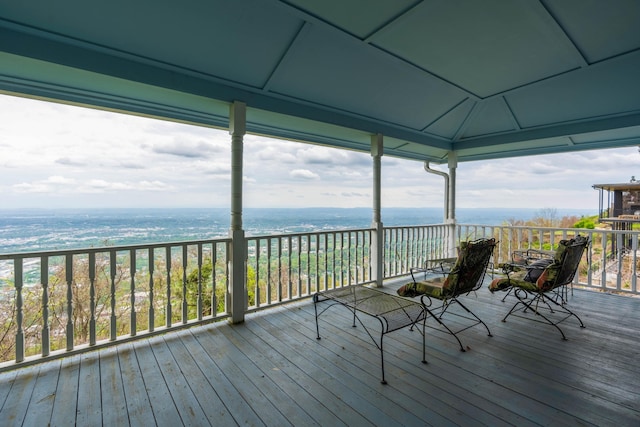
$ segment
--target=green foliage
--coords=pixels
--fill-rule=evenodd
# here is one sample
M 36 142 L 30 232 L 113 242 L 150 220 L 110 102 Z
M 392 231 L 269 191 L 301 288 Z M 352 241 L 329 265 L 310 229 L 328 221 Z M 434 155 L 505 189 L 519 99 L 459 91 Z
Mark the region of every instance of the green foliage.
M 583 217 L 578 221 L 574 223 L 573 228 L 592 229 L 594 229 L 597 222 L 597 214 L 596 216 L 584 217 Z

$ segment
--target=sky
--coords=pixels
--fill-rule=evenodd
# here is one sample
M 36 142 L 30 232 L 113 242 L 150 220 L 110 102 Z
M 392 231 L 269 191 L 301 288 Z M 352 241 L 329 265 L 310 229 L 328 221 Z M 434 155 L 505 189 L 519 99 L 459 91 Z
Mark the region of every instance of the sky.
M 227 131 L 10 96 L 0 94 L 0 209 L 21 208 L 172 208 L 216 207 L 228 208 L 230 204 L 230 137 Z M 640 154 L 636 146 L 626 148 L 460 163 L 457 169 L 456 208 L 486 208 L 593 209 L 595 215 L 598 208 L 598 191 L 592 188 L 592 184 L 628 182 L 632 176 L 640 176 Z M 243 207 L 372 207 L 372 160 L 369 154 L 246 134 L 244 141 Z M 382 156 L 382 207 L 443 207 L 444 181 L 442 177 L 426 173 L 421 162 Z M 431 165 L 437 169 L 447 172 L 447 165 Z

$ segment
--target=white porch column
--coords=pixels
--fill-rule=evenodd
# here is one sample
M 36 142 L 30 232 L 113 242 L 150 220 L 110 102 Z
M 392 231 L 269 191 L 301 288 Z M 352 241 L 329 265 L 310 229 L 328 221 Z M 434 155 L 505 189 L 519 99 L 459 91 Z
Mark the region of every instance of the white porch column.
M 376 284 L 377 287 L 382 287 L 384 274 L 383 268 L 384 264 L 384 235 L 383 224 L 381 218 L 381 158 L 383 154 L 383 137 L 380 133 L 371 136 L 371 155 L 373 159 L 373 215 L 372 222 L 371 255 L 372 279 Z
M 456 219 L 455 210 L 456 186 L 457 154 L 453 151 L 448 152 L 449 182 L 447 200 L 448 201 L 447 206 L 446 224 L 448 224 L 448 232 L 449 238 L 448 245 L 450 257 L 457 257 L 456 244 L 457 239 L 456 232 Z
M 448 158 L 449 176 L 450 178 L 448 190 L 448 202 L 446 219 L 447 223 L 455 223 L 455 209 L 456 187 L 456 178 L 457 160 L 457 156 L 455 152 L 452 151 L 448 153 Z
M 246 132 L 246 103 L 235 101 L 230 107 L 230 119 L 229 132 L 231 136 L 231 213 L 230 236 L 232 240 L 230 255 L 230 293 L 227 308 L 231 312 L 230 323 L 243 323 L 246 306 L 245 276 L 246 252 L 246 241 L 242 223 L 243 175 L 243 138 Z

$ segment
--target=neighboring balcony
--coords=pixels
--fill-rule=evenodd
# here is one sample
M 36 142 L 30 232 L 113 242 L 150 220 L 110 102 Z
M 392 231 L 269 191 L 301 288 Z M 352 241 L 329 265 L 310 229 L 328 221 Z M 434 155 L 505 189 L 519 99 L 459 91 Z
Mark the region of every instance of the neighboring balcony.
M 119 424 L 204 425 L 210 424 L 333 425 L 552 424 L 632 425 L 640 419 L 637 356 L 640 352 L 640 299 L 612 294 L 637 295 L 637 232 L 470 225 L 384 228 L 382 260 L 371 259 L 375 230 L 363 229 L 246 238 L 246 320 L 240 326 L 217 321 L 228 318 L 230 239 L 3 255 L 2 328 L 3 371 L 0 375 L 0 418 L 17 425 Z M 589 235 L 592 241 L 580 268 L 568 303 L 583 318 L 586 330 L 568 321 L 565 328 L 569 341 L 564 343 L 553 327 L 517 319 L 499 322 L 510 306 L 484 289 L 467 299 L 494 332 L 491 339 L 477 327 L 465 332 L 464 341 L 471 351 L 462 353 L 448 335 L 427 331 L 427 366 L 420 363 L 420 334 L 405 329 L 384 338 L 389 385 L 379 384 L 379 353 L 361 328 L 352 328 L 348 310 L 332 308 L 322 322 L 323 340 L 316 341 L 313 306 L 309 297 L 318 290 L 371 282 L 376 263 L 383 262 L 384 288 L 391 292 L 406 281 L 410 269 L 432 259 L 451 256 L 458 241 L 491 236 L 501 241 L 494 254 L 494 265 L 508 260 L 513 249 L 546 249 L 578 233 Z

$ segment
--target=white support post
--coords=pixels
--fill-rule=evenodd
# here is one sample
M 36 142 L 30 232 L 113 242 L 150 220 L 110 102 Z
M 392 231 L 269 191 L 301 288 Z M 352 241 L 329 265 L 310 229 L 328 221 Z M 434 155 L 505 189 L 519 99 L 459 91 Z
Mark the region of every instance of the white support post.
M 242 221 L 242 206 L 243 190 L 242 186 L 243 172 L 243 138 L 246 133 L 246 104 L 236 101 L 230 107 L 230 119 L 229 132 L 231 136 L 232 149 L 231 166 L 231 217 L 230 236 L 232 240 L 230 258 L 230 274 L 229 301 L 226 308 L 230 311 L 230 322 L 234 324 L 243 322 L 246 306 L 246 296 L 245 285 L 246 271 L 245 267 L 246 261 L 246 241 Z
M 371 246 L 371 261 L 372 279 L 376 284 L 377 287 L 382 287 L 383 284 L 384 272 L 383 268 L 384 264 L 384 252 L 383 248 L 384 242 L 384 233 L 383 224 L 381 218 L 381 158 L 383 154 L 383 137 L 380 133 L 371 136 L 371 155 L 373 159 L 373 209 Z
M 448 201 L 446 209 L 447 209 L 446 222 L 449 228 L 449 240 L 448 244 L 450 257 L 457 257 L 456 244 L 457 239 L 456 232 L 456 217 L 455 210 L 456 188 L 456 181 L 457 157 L 456 153 L 451 150 L 448 154 L 449 182 L 447 200 Z

